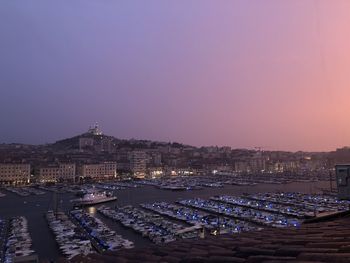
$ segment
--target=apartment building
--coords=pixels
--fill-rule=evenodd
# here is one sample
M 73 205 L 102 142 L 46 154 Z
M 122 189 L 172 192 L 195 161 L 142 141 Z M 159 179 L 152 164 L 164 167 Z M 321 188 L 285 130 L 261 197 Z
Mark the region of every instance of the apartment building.
M 130 168 L 132 175 L 136 178 L 144 178 L 146 174 L 146 166 L 147 156 L 145 152 L 143 151 L 133 151 L 129 153 L 129 156 Z
M 7 163 L 3 163 L 1 164 L 0 165 L 0 184 L 22 184 L 29 183 L 30 181 L 30 164 L 19 164 Z
M 48 165 L 44 167 L 40 167 L 38 170 L 38 180 L 41 182 L 58 182 L 60 181 L 73 182 L 75 181 L 76 171 L 76 165 L 73 163 L 60 163 L 58 164 L 54 164 Z
M 105 163 L 91 164 L 85 164 L 81 166 L 79 174 L 82 178 L 99 179 L 101 179 L 116 178 L 117 174 L 117 166 L 116 162 L 103 162 Z

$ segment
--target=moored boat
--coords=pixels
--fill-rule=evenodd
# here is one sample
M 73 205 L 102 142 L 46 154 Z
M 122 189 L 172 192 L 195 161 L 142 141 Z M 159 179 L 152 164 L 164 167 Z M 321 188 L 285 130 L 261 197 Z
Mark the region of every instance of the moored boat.
M 85 193 L 85 195 L 81 198 L 71 200 L 71 202 L 73 202 L 75 206 L 85 206 L 97 204 L 102 203 L 109 202 L 117 200 L 117 197 L 113 196 L 112 195 L 105 192 L 91 192 L 89 193 Z

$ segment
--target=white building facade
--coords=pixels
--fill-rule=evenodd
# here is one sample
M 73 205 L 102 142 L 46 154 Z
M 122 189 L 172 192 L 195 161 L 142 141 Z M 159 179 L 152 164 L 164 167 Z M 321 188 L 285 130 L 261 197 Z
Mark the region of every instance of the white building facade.
M 39 168 L 39 172 L 38 177 L 39 181 L 43 183 L 48 182 L 58 182 L 60 181 L 73 182 L 75 181 L 76 171 L 76 165 L 73 163 L 59 163 L 61 164 L 47 165 L 49 166 Z
M 30 170 L 31 172 L 30 164 L 9 164 L 3 163 L 5 164 L 0 164 L 0 184 L 23 184 L 30 183 Z
M 103 162 L 105 163 L 93 164 L 83 164 L 80 170 L 80 175 L 82 178 L 101 179 L 116 178 L 117 176 L 117 163 L 115 162 Z

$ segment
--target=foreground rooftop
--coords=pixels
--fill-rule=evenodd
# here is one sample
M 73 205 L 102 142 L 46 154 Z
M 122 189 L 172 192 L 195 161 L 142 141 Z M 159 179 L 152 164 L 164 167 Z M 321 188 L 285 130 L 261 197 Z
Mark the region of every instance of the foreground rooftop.
M 320 222 L 314 222 L 301 225 L 299 228 L 287 228 L 281 229 L 269 228 L 258 231 L 248 232 L 237 235 L 233 235 L 209 236 L 205 239 L 191 240 L 186 240 L 179 242 L 175 242 L 160 246 L 153 245 L 145 248 L 139 249 L 122 250 L 117 252 L 107 252 L 103 254 L 92 254 L 84 257 L 78 256 L 72 259 L 71 262 L 87 262 L 91 263 L 104 262 L 111 262 L 115 263 L 122 262 L 164 262 L 175 263 L 179 262 L 183 263 L 188 262 L 253 262 L 275 263 L 286 262 L 294 263 L 339 262 L 350 262 L 350 216 L 346 215 L 339 218 L 330 217 Z

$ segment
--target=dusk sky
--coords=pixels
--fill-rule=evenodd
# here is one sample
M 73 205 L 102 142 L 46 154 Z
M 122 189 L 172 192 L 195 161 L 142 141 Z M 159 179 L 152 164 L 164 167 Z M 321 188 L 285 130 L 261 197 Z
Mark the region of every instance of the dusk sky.
M 350 1 L 284 0 L 172 0 L 127 0 L 123 1 L 103 0 L 48 1 L 44 0 L 21 1 L 17 0 L 2 0 L 0 4 L 0 143 L 20 142 L 37 144 L 51 142 L 84 132 L 97 120 L 104 133 L 115 137 L 173 141 L 194 145 L 226 145 L 236 148 L 262 147 L 268 150 L 302 150 L 317 151 L 330 150 L 350 144 Z

